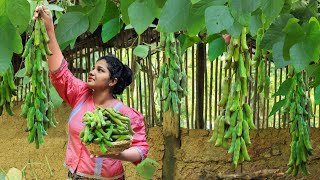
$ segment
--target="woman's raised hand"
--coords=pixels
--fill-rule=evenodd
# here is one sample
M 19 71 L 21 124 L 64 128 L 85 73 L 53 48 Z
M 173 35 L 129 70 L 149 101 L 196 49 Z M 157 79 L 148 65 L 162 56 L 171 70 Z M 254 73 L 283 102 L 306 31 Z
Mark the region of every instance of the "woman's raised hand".
M 51 10 L 46 9 L 45 6 L 41 5 L 39 6 L 37 6 L 34 12 L 34 14 L 32 18 L 34 20 L 36 20 L 36 18 L 41 17 L 43 20 L 46 28 L 49 34 L 50 31 L 54 31 L 54 27 L 53 22 L 52 15 L 50 11 Z

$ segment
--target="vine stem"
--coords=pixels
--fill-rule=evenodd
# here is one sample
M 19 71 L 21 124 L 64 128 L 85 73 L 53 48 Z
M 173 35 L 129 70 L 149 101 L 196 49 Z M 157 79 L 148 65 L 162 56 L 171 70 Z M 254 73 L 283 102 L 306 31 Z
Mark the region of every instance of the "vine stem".
M 47 165 L 50 172 L 50 177 L 53 177 L 54 174 L 53 173 L 50 165 L 48 159 L 46 155 L 45 156 Z

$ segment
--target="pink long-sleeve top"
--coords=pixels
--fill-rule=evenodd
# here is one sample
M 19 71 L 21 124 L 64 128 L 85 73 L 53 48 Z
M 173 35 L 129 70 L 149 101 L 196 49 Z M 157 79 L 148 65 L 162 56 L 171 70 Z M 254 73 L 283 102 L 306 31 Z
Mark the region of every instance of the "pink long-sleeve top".
M 64 59 L 61 66 L 56 72 L 50 74 L 51 80 L 53 85 L 62 99 L 70 105 L 73 108 L 68 121 L 68 143 L 66 151 L 65 165 L 71 172 L 84 177 L 102 179 L 118 179 L 124 176 L 124 171 L 121 160 L 114 160 L 116 159 L 97 157 L 99 158 L 90 158 L 90 152 L 80 140 L 79 136 L 80 132 L 84 127 L 84 123 L 82 123 L 82 119 L 85 112 L 89 111 L 93 112 L 95 108 L 91 89 L 86 84 L 86 83 L 75 77 L 73 75 L 68 68 L 67 63 Z M 139 162 L 133 162 L 137 164 L 147 156 L 148 150 L 148 145 L 146 141 L 144 121 L 144 118 L 142 114 L 123 104 L 118 100 L 113 105 L 113 107 L 123 114 L 129 117 L 131 121 L 132 127 L 135 133 L 133 137 L 133 141 L 131 147 L 139 152 L 141 159 Z

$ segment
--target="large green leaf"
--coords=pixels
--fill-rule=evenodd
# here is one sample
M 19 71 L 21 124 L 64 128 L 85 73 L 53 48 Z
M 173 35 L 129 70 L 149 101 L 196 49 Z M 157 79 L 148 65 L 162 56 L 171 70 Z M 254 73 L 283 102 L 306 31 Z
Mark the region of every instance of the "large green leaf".
M 84 7 L 80 5 L 75 5 L 73 6 L 68 6 L 67 11 L 67 12 L 71 13 L 69 12 L 80 12 L 86 15 L 87 15 L 90 10 L 91 7 L 89 6 L 84 6 Z
M 95 6 L 97 2 L 98 1 L 100 0 L 80 0 L 81 7 L 82 6 Z
M 283 30 L 286 34 L 284 43 L 283 52 L 283 56 L 285 60 L 288 60 L 290 57 L 289 51 L 292 46 L 297 43 L 302 41 L 303 40 L 305 36 L 301 26 L 298 24 L 299 20 L 295 18 L 290 18 L 287 23 Z
M 233 37 L 235 38 L 240 37 L 241 32 L 242 28 L 242 26 L 239 22 L 235 21 L 234 22 L 228 29 L 227 27 L 227 32 Z
M 201 39 L 197 36 L 193 36 L 191 37 L 185 34 L 181 34 L 178 37 L 178 39 L 180 42 L 181 49 L 181 53 L 184 53 L 187 49 L 188 48 L 197 43 L 201 42 Z
M 187 28 L 187 34 L 190 36 L 194 36 L 196 35 L 205 28 L 205 16 L 204 18 L 205 11 L 208 7 L 216 5 L 223 5 L 225 4 L 227 0 L 200 0 L 199 2 L 193 3 L 189 16 L 188 21 L 189 26 Z
M 30 9 L 29 14 L 30 12 L 30 17 L 32 17 L 34 13 L 34 11 L 37 6 L 37 2 L 36 1 L 28 0 L 30 5 Z
M 204 15 L 198 15 L 194 14 L 194 11 L 191 11 L 189 15 L 188 22 L 186 22 L 190 25 L 187 28 L 186 34 L 188 34 L 190 36 L 194 36 L 199 35 L 197 34 L 205 28 L 205 19 Z
M 296 70 L 299 72 L 305 69 L 313 60 L 312 58 L 313 54 L 313 49 L 312 44 L 311 44 L 308 42 L 301 42 L 294 45 L 290 48 L 290 52 L 291 64 L 295 67 L 295 71 Z
M 284 0 L 261 0 L 261 8 L 264 15 L 267 20 L 267 21 L 271 22 L 278 17 L 282 9 L 284 4 Z
M 269 117 L 273 115 L 283 107 L 286 101 L 286 99 L 283 99 L 274 104 L 274 106 L 273 106 L 271 111 L 269 115 Z
M 309 22 L 306 27 L 306 35 L 305 42 L 308 42 L 306 43 L 311 44 L 313 52 L 312 55 L 312 60 L 315 60 L 316 62 L 319 60 L 320 46 L 320 26 L 319 22 L 316 18 L 312 17 L 309 21 Z
M 230 7 L 232 14 L 241 15 L 245 13 L 250 13 L 254 11 L 258 8 L 259 8 L 260 4 L 261 4 L 261 0 L 230 0 Z
M 159 8 L 162 8 L 165 4 L 167 0 L 156 0 L 156 3 Z
M 204 15 L 206 9 L 211 6 L 220 6 L 224 5 L 227 1 L 228 0 L 200 0 L 200 1 L 193 4 L 192 7 L 191 11 L 195 14 L 198 15 Z
M 59 95 L 55 88 L 53 86 L 49 89 L 50 93 L 51 100 L 55 108 L 59 107 L 61 105 L 63 101 L 63 100 Z
M 131 24 L 130 23 L 130 20 L 128 14 L 128 10 L 129 6 L 136 0 L 120 0 L 120 6 L 122 21 L 127 25 Z
M 319 77 L 320 71 L 320 64 L 311 64 L 313 65 L 309 65 L 306 69 L 307 73 L 309 77 L 314 77 L 314 81 L 313 82 L 309 84 L 311 88 L 312 87 L 315 87 L 320 85 L 320 75 Z
M 250 17 L 250 22 L 249 29 L 251 36 L 256 36 L 256 34 L 258 30 L 258 29 L 262 27 L 261 19 L 261 15 L 254 15 Z
M 158 165 L 160 164 L 155 161 L 149 158 L 144 159 L 141 163 L 140 163 L 136 166 L 136 170 L 139 175 L 145 179 L 152 179 L 153 176 L 155 171 L 155 166 L 160 166 Z
M 5 16 L 1 16 L 0 19 L 0 49 L 2 49 L 6 48 L 11 51 L 16 52 L 14 53 L 19 54 L 22 52 L 23 48 L 21 36 L 17 30 L 11 22 L 8 17 Z M 1 51 L 0 54 L 2 53 Z
M 272 49 L 273 45 L 274 44 L 282 40 L 285 36 L 285 33 L 281 31 L 286 25 L 288 20 L 293 17 L 291 14 L 283 14 L 274 22 L 266 32 L 261 42 L 261 48 L 264 49 L 268 50 Z
M 1 48 L 0 58 L 0 75 L 4 75 L 2 74 L 9 68 L 13 54 L 14 53 L 10 50 L 6 48 Z M 0 46 L 1 47 L 1 43 Z
M 283 40 L 278 42 L 277 42 L 273 45 L 272 50 L 272 55 L 276 70 L 277 69 L 282 68 L 290 64 L 290 61 L 288 60 L 284 60 L 283 55 L 283 46 L 284 42 Z
M 0 3 L 0 16 L 5 16 L 6 14 L 6 1 L 8 0 L 1 0 Z
M 149 46 L 143 45 L 138 45 L 135 49 L 134 47 L 133 53 L 134 55 L 142 58 L 146 58 L 148 56 L 149 52 Z
M 20 33 L 23 33 L 26 29 L 31 19 L 30 12 L 30 5 L 28 1 L 24 0 L 7 0 L 7 15 L 11 21 L 13 25 L 17 28 Z
M 97 28 L 99 25 L 101 19 L 104 14 L 106 6 L 106 1 L 104 0 L 97 0 L 93 7 L 92 5 L 87 13 L 89 20 L 89 31 L 93 33 Z
M 63 50 L 69 46 L 69 44 L 71 49 L 72 49 L 71 44 L 72 46 L 72 43 L 76 41 L 77 38 L 73 39 L 72 39 L 68 41 L 61 44 L 59 44 L 61 50 Z
M 128 12 L 131 25 L 132 25 L 135 30 L 139 35 L 143 33 L 149 26 L 152 23 L 156 16 L 156 5 L 154 1 L 152 1 L 148 0 L 150 1 L 145 1 L 141 2 L 137 1 L 133 3 L 129 6 Z
M 68 7 L 68 12 L 80 12 L 84 14 L 88 17 L 89 21 L 89 30 L 90 32 L 94 32 L 96 30 L 100 23 L 103 15 L 104 15 L 106 7 L 106 1 L 104 0 L 96 0 L 96 1 L 89 3 L 84 3 L 83 6 L 79 5 L 72 6 Z
M 260 5 L 261 1 L 259 0 L 230 0 L 230 9 L 231 13 L 235 20 L 237 20 L 241 25 L 245 26 L 249 26 L 250 19 L 251 13 L 255 11 Z
M 233 25 L 234 21 L 234 20 L 231 15 L 228 8 L 224 6 L 212 6 L 208 8 L 207 8 L 205 12 L 205 20 L 207 29 L 209 34 L 212 34 L 221 32 L 223 30 L 227 29 Z
M 107 0 L 106 2 L 106 6 L 104 14 L 101 20 L 101 23 L 104 24 L 110 20 L 116 18 L 118 18 L 120 16 L 120 12 L 118 8 L 114 2 L 110 0 Z
M 208 52 L 209 60 L 212 61 L 214 60 L 224 52 L 225 52 L 226 48 L 226 44 L 223 38 L 221 37 L 219 37 L 209 43 L 209 48 Z
M 187 29 L 188 25 L 188 21 L 191 7 L 191 3 L 190 0 L 168 0 L 164 6 L 161 12 L 157 29 L 162 32 L 174 32 Z
M 312 16 L 317 17 L 318 15 L 318 9 L 315 5 L 314 7 L 314 3 L 311 3 L 311 6 L 307 5 L 308 4 L 302 1 L 297 1 L 299 2 L 295 3 L 292 5 L 290 13 L 294 15 L 294 16 L 302 21 L 308 21 Z M 314 1 L 316 0 L 311 0 Z M 319 3 L 318 1 L 317 4 Z
M 104 24 L 103 23 L 101 35 L 102 39 L 102 40 L 105 44 L 107 42 L 119 33 L 121 29 L 123 24 L 119 18 L 114 18 Z
M 315 95 L 314 100 L 315 98 L 315 104 L 319 105 L 320 103 L 320 86 L 316 86 L 318 87 L 314 88 L 314 92 L 315 90 L 314 95 L 315 93 L 314 97 Z
M 318 12 L 319 0 L 310 0 L 307 6 L 307 8 L 310 13 L 310 15 L 311 13 L 313 17 L 317 17 L 318 16 Z
M 58 25 L 56 29 L 56 33 L 57 39 L 60 45 L 73 39 L 74 39 L 85 32 L 86 32 L 89 26 L 89 21 L 87 16 L 80 12 L 69 12 L 67 13 L 62 15 L 59 21 Z
M 279 88 L 275 94 L 272 96 L 287 96 L 290 91 L 292 84 L 293 86 L 293 82 L 292 78 L 288 78 L 283 82 L 282 82 Z
M 20 35 L 17 31 L 16 29 L 10 21 L 8 17 L 4 16 L 0 16 L 0 66 L 0 74 L 7 70 L 11 62 L 12 57 L 14 52 L 18 54 L 19 54 L 23 51 L 22 42 Z
M 312 77 L 316 77 L 319 73 L 320 75 L 320 64 L 311 64 L 313 65 L 309 65 L 306 69 L 308 76 Z

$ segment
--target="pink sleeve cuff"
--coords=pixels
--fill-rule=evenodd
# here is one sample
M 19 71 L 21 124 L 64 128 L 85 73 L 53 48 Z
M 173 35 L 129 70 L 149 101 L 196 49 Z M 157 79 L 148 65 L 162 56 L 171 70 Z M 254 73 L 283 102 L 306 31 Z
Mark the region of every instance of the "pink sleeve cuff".
M 142 158 L 138 161 L 132 163 L 135 165 L 137 165 L 141 162 L 147 157 L 144 156 L 146 156 L 142 149 L 138 147 L 132 147 L 140 154 L 140 158 Z

